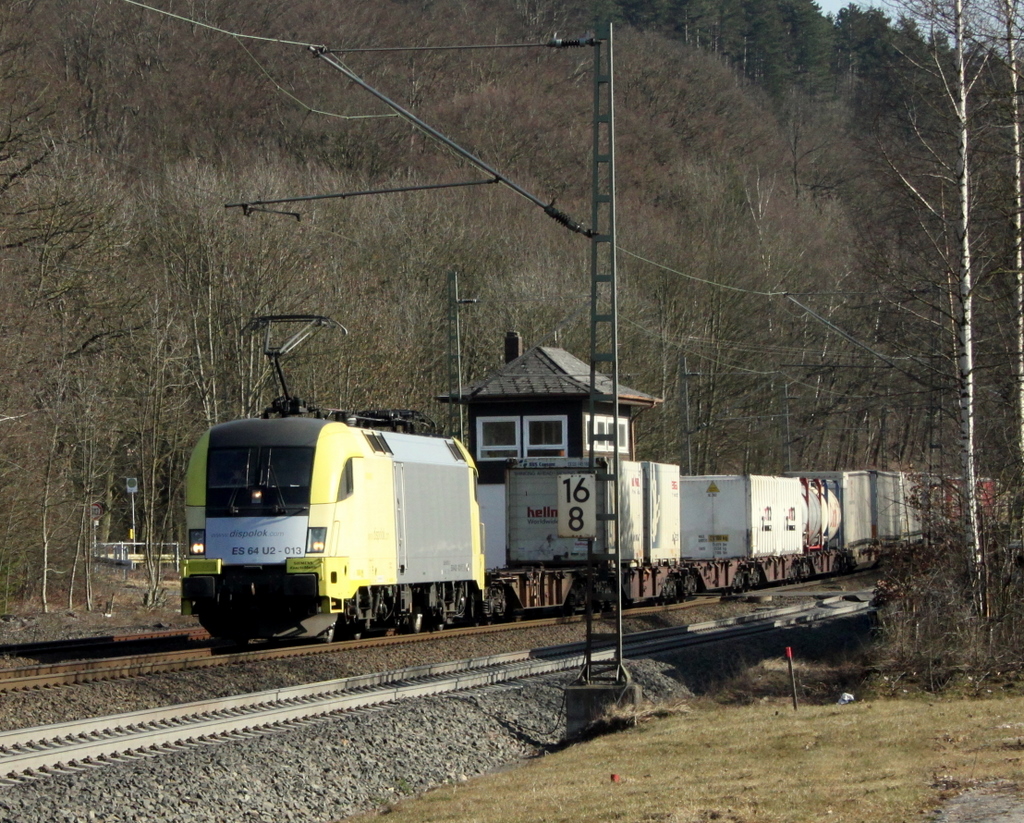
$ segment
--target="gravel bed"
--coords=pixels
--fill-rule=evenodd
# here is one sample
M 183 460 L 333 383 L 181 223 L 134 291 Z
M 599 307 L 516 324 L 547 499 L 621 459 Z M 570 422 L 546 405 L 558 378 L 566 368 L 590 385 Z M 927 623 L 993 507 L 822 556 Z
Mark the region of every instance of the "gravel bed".
M 455 782 L 541 754 L 558 745 L 564 730 L 563 689 L 573 675 L 565 674 L 457 694 L 400 703 L 304 724 L 285 733 L 268 734 L 212 746 L 197 746 L 177 754 L 117 763 L 79 773 L 5 787 L 0 795 L 1 823 L 107 823 L 163 821 L 170 823 L 224 823 L 228 821 L 334 821 L 443 783 Z M 631 667 L 634 677 L 651 697 L 678 693 L 679 683 L 663 674 L 664 665 L 646 662 Z
M 565 673 L 468 692 L 388 705 L 216 745 L 199 745 L 175 754 L 118 762 L 96 769 L 7 786 L 0 790 L 0 823 L 106 823 L 164 821 L 232 823 L 236 821 L 293 821 L 328 823 L 443 783 L 460 781 L 543 754 L 559 746 L 564 734 L 563 690 L 576 673 Z M 582 639 L 582 624 L 463 638 L 439 638 L 437 642 L 152 676 L 129 680 L 0 695 L 1 728 L 19 728 L 397 668 L 432 661 L 451 660 Z M 708 652 L 629 662 L 628 668 L 649 701 L 683 697 L 704 686 L 702 674 L 722 667 L 722 652 Z M 627 632 L 697 621 L 756 608 L 755 604 L 735 602 L 625 622 Z M 741 660 L 766 643 L 723 653 L 726 660 Z M 766 644 L 774 651 L 781 640 Z

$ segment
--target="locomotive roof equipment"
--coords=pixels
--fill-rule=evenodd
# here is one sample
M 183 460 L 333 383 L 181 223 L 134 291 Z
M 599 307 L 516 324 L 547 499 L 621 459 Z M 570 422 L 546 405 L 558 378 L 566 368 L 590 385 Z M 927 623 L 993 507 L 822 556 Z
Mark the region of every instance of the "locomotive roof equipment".
M 253 318 L 246 326 L 244 330 L 253 332 L 264 331 L 264 353 L 273 365 L 282 389 L 282 396 L 275 399 L 262 415 L 265 419 L 275 416 L 284 417 L 316 413 L 317 409 L 313 407 L 306 407 L 300 398 L 291 396 L 280 363 L 281 357 L 291 352 L 309 337 L 319 327 L 340 328 L 343 334 L 348 334 L 347 329 L 339 323 L 328 317 L 317 315 L 267 315 Z M 273 344 L 272 330 L 275 324 L 303 324 L 299 330 L 286 340 L 278 345 Z

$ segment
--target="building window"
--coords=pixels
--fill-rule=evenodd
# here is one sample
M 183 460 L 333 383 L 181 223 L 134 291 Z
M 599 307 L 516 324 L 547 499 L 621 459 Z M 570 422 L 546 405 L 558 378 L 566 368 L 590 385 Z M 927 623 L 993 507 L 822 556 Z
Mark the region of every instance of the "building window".
M 567 416 L 538 416 L 524 418 L 525 457 L 564 457 L 567 453 Z
M 568 454 L 567 415 L 555 416 L 497 417 L 477 419 L 477 460 L 492 460 L 519 459 L 529 457 L 564 457 Z
M 629 418 L 619 416 L 618 421 L 618 438 L 619 454 L 630 454 Z M 595 434 L 612 434 L 613 419 L 611 415 L 596 415 L 594 419 Z M 597 453 L 611 453 L 613 449 L 613 443 L 608 440 L 601 440 L 596 442 L 594 450 Z M 584 427 L 583 432 L 584 452 L 587 452 L 589 441 L 589 414 L 584 414 L 583 423 Z
M 519 417 L 502 417 L 500 418 L 478 418 L 477 423 L 478 455 L 479 460 L 501 460 L 520 457 Z

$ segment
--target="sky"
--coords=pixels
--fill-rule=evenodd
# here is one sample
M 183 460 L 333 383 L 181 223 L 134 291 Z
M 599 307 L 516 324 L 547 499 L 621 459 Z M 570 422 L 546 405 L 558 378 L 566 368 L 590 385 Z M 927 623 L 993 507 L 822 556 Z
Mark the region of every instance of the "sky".
M 824 14 L 835 14 L 842 8 L 848 5 L 852 2 L 860 6 L 880 6 L 880 2 L 875 2 L 871 0 L 816 0 L 817 4 Z

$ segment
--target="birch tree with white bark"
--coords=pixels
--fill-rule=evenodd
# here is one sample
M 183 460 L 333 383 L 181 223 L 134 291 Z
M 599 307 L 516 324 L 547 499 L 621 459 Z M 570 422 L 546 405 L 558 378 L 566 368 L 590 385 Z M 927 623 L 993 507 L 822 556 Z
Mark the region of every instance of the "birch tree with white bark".
M 974 318 L 975 275 L 971 243 L 973 190 L 971 181 L 973 91 L 984 71 L 987 51 L 976 49 L 976 27 L 989 18 L 981 0 L 903 0 L 895 5 L 903 15 L 917 23 L 929 36 L 929 63 L 916 63 L 916 67 L 937 79 L 948 129 L 941 144 L 921 130 L 916 133 L 935 163 L 928 174 L 942 181 L 937 189 L 921 182 L 921 178 L 900 169 L 897 162 L 892 167 L 923 212 L 922 220 L 939 227 L 939 232 L 929 231 L 949 285 L 955 340 L 964 549 L 974 609 L 979 616 L 987 614 L 985 554 L 979 527 L 979 512 L 975 405 Z

